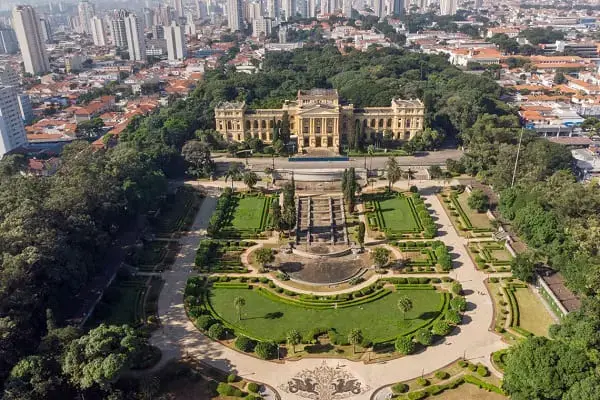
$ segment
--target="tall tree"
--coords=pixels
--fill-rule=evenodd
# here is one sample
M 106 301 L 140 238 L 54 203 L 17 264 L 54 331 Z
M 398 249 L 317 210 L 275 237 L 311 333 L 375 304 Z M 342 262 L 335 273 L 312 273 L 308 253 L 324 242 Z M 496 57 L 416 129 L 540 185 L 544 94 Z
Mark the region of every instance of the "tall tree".
M 362 343 L 363 339 L 363 335 L 361 330 L 356 328 L 354 328 L 349 332 L 348 337 L 348 341 L 353 347 L 353 353 L 357 352 L 356 351 L 356 345 Z
M 300 334 L 297 330 L 293 329 L 286 334 L 286 340 L 288 344 L 292 346 L 293 352 L 294 354 L 295 352 L 295 346 L 301 343 L 302 338 Z
M 412 300 L 407 296 L 401 296 L 398 300 L 397 305 L 398 309 L 402 312 L 403 321 L 405 318 L 405 314 L 411 310 L 412 310 L 413 306 Z
M 282 116 L 281 125 L 280 124 L 281 131 L 280 135 L 282 140 L 284 144 L 287 144 L 290 140 L 291 131 L 290 128 L 290 122 L 289 115 L 287 111 L 284 111 Z
M 233 301 L 234 306 L 238 312 L 238 321 L 241 321 L 242 317 L 242 310 L 246 303 L 245 299 L 242 297 L 238 296 L 234 298 L 234 303 Z
M 253 190 L 259 180 L 258 176 L 255 172 L 251 171 L 245 171 L 243 175 L 242 179 L 244 183 L 249 189 L 251 191 Z
M 229 166 L 225 176 L 225 180 L 227 183 L 227 180 L 231 180 L 231 188 L 233 191 L 234 187 L 234 181 L 239 180 L 242 178 L 242 172 L 240 167 L 238 163 L 234 163 Z
M 397 161 L 394 157 L 389 157 L 386 163 L 386 171 L 388 182 L 388 190 L 392 191 L 392 186 L 399 180 L 401 179 L 402 175 L 402 170 L 399 165 Z

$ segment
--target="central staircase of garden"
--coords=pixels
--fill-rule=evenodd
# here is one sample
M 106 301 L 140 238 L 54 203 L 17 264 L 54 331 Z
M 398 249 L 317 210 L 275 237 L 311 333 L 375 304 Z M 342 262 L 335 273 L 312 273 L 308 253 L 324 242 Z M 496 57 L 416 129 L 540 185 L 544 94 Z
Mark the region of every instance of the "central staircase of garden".
M 349 241 L 346 226 L 344 203 L 342 196 L 318 195 L 320 196 L 300 196 L 297 200 L 297 225 L 296 240 L 297 244 L 311 245 L 316 244 L 343 245 L 349 245 Z

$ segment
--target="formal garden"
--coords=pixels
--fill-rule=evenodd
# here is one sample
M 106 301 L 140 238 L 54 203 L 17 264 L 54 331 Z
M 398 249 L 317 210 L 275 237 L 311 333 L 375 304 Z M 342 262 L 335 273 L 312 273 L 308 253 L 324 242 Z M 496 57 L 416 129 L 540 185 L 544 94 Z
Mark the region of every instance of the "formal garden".
M 508 343 L 515 343 L 523 338 L 533 336 L 548 336 L 548 330 L 551 325 L 556 322 L 550 312 L 546 308 L 533 291 L 525 284 L 512 278 L 499 278 L 493 277 L 488 280 L 487 284 L 494 300 L 495 320 L 495 330 L 503 336 Z
M 507 249 L 504 242 L 488 241 L 482 242 L 471 242 L 468 246 L 469 253 L 473 259 L 475 264 L 478 269 L 488 272 L 506 272 L 511 270 L 510 266 L 513 258 L 511 254 Z
M 469 205 L 470 194 L 462 188 L 458 189 L 445 191 L 438 195 L 446 212 L 460 235 L 468 237 L 490 237 L 495 230 L 494 223 L 487 215 L 487 206 L 486 201 L 474 202 L 472 199 Z
M 259 238 L 263 237 L 263 232 L 271 226 L 271 218 L 270 211 L 272 202 L 277 198 L 257 192 L 245 193 L 235 193 L 227 187 L 219 198 L 216 209 L 209 222 L 208 232 L 214 238 L 228 238 L 251 239 Z
M 397 271 L 403 273 L 433 273 L 435 272 L 446 273 L 450 271 L 452 267 L 452 260 L 447 248 L 443 241 L 411 241 L 395 242 L 392 244 L 400 250 L 402 255 L 400 259 L 396 260 Z
M 497 400 L 506 398 L 506 394 L 501 388 L 501 380 L 492 374 L 486 366 L 465 360 L 460 360 L 436 371 L 407 381 L 399 382 L 388 387 L 392 393 L 393 399 L 406 400 L 417 400 L 429 398 L 461 400 L 467 398 L 475 398 L 485 400 Z
M 163 237 L 168 237 L 179 232 L 187 229 L 192 223 L 202 202 L 203 198 L 198 191 L 189 186 L 182 186 L 174 193 L 168 194 L 161 208 L 151 213 L 149 219 L 151 230 L 156 236 Z
M 241 260 L 241 256 L 247 249 L 256 243 L 249 241 L 225 240 L 206 239 L 201 241 L 197 250 L 195 260 L 196 269 L 200 272 L 207 273 L 247 273 L 248 269 L 243 264 Z
M 261 347 L 288 345 L 280 348 L 287 357 L 296 357 L 331 354 L 352 359 L 362 359 L 368 352 L 370 358 L 391 357 L 410 354 L 419 348 L 432 345 L 437 339 L 450 333 L 455 325 L 461 322 L 460 313 L 466 309 L 466 302 L 450 278 L 387 278 L 354 292 L 334 295 L 304 295 L 280 287 L 266 277 L 239 278 L 223 277 L 194 277 L 189 280 L 185 292 L 185 304 L 189 316 L 196 326 L 210 337 L 245 352 L 254 352 L 256 356 L 267 359 L 277 357 L 272 352 L 265 356 Z
M 384 191 L 386 192 L 368 193 L 363 193 L 362 198 L 365 206 L 365 210 L 369 228 L 375 237 L 380 237 L 392 240 L 397 239 L 422 238 L 431 239 L 436 235 L 436 226 L 424 202 L 418 193 L 400 193 L 392 191 Z

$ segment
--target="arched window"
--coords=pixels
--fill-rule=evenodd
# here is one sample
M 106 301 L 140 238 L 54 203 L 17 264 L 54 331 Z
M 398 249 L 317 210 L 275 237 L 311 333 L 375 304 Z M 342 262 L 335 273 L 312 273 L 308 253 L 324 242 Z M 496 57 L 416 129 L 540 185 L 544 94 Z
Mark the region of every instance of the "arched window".
M 384 126 L 384 121 L 385 120 L 381 119 L 379 121 L 379 128 L 383 128 Z
M 259 127 L 259 125 L 258 120 L 254 120 L 253 123 L 253 125 L 254 129 L 258 129 Z
M 362 121 L 363 131 L 365 131 L 367 127 L 367 121 L 366 119 Z
M 401 128 L 402 126 L 402 119 L 398 119 L 398 128 Z
M 266 140 L 266 134 L 267 133 L 263 132 L 261 134 L 261 140 L 264 140 L 262 141 Z
M 246 128 L 244 129 L 249 130 L 251 129 L 251 125 L 250 121 L 246 121 Z
M 372 119 L 370 124 L 371 128 L 375 128 L 376 126 L 376 120 L 374 119 Z
M 411 126 L 411 121 L 412 120 L 408 119 L 406 121 L 406 128 L 410 128 Z
M 268 126 L 271 130 L 273 127 L 273 120 L 269 120 L 268 125 Z
M 391 118 L 387 120 L 387 128 L 391 128 L 392 126 L 392 120 Z
M 410 132 L 408 131 L 406 131 L 404 135 L 404 140 L 409 140 L 410 138 Z
M 266 122 L 267 121 L 263 120 L 261 122 L 261 127 L 262 129 L 266 129 Z

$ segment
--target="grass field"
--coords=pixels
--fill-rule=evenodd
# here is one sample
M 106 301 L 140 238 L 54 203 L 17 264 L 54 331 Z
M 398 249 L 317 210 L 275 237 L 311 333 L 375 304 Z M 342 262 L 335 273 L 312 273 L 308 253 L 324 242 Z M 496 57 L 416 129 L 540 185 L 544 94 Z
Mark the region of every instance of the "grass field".
M 466 214 L 472 225 L 476 229 L 493 229 L 491 222 L 486 213 L 479 213 L 468 206 L 468 199 L 470 194 L 465 191 L 457 196 L 458 202 L 463 210 Z
M 548 336 L 548 329 L 550 325 L 555 323 L 547 310 L 541 302 L 541 301 L 529 288 L 517 288 L 514 293 L 519 306 L 520 320 L 520 327 L 539 336 Z
M 282 340 L 290 329 L 296 329 L 303 334 L 314 328 L 323 328 L 334 329 L 340 335 L 345 336 L 354 328 L 361 329 L 365 337 L 374 341 L 391 339 L 398 335 L 408 332 L 434 318 L 439 314 L 442 304 L 442 294 L 432 290 L 402 289 L 372 302 L 347 308 L 314 310 L 274 301 L 260 294 L 255 290 L 229 288 L 225 289 L 213 288 L 210 297 L 210 301 L 215 312 L 228 323 L 239 327 L 249 335 L 261 339 Z M 413 302 L 413 309 L 407 313 L 405 321 L 397 307 L 397 302 L 401 295 L 407 295 Z M 245 299 L 246 304 L 242 312 L 242 320 L 238 321 L 237 311 L 233 305 L 233 299 L 238 296 Z
M 386 226 L 393 231 L 396 230 L 402 231 L 407 230 L 419 230 L 420 228 L 410 208 L 409 201 L 406 197 L 398 197 L 389 198 L 379 202 L 385 223 Z
M 469 384 L 461 384 L 458 388 L 446 391 L 439 395 L 435 396 L 435 399 L 440 400 L 502 400 L 507 399 L 507 397 L 493 392 L 489 392 L 485 390 L 480 389 L 476 386 Z
M 231 223 L 234 229 L 239 230 L 259 229 L 261 224 L 261 213 L 266 197 L 250 196 L 246 196 L 242 198 L 238 198 L 238 202 Z

